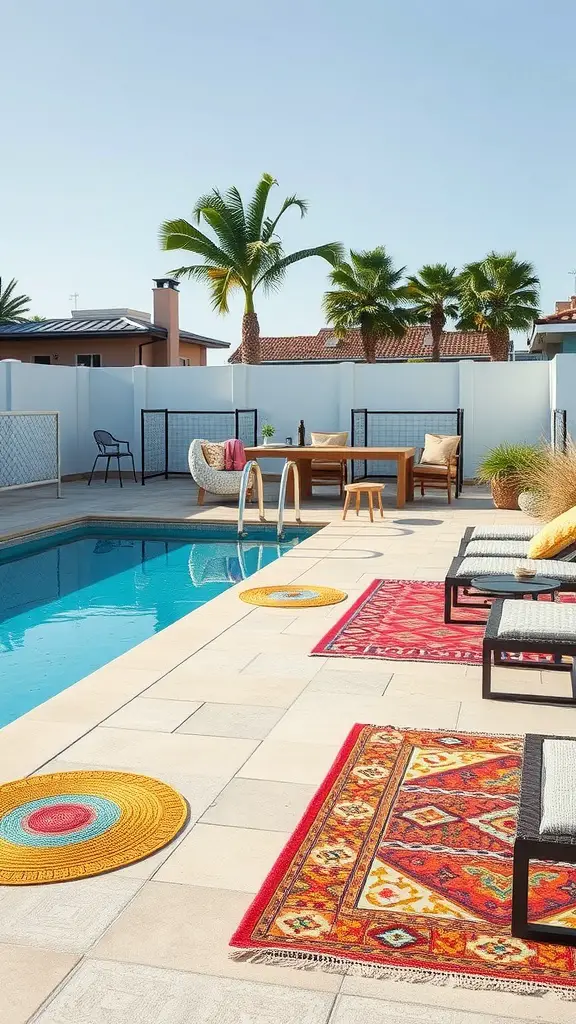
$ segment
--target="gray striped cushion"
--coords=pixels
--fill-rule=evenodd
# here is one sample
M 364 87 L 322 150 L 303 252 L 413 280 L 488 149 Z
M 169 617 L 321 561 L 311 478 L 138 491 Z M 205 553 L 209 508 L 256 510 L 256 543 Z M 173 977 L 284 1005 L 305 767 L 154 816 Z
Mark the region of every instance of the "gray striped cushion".
M 533 526 L 527 525 L 513 525 L 507 526 L 503 525 L 493 526 L 490 525 L 486 526 L 475 526 L 470 539 L 477 540 L 494 539 L 529 540 L 537 534 L 541 528 L 538 524 Z
M 504 600 L 498 631 L 498 637 L 506 639 L 527 639 L 549 641 L 560 640 L 565 642 L 576 641 L 576 605 L 541 601 L 510 600 Z
M 542 815 L 539 830 L 542 835 L 576 835 L 576 742 L 571 739 L 555 739 L 543 741 L 542 788 Z
M 469 557 L 465 556 L 455 573 L 457 577 L 471 578 L 475 576 L 496 575 L 513 573 L 519 562 L 533 570 L 539 575 L 564 580 L 576 581 L 576 563 L 559 560 L 547 560 L 543 559 L 535 560 L 500 557 Z
M 525 540 L 504 540 L 488 539 L 486 540 L 471 540 L 467 545 L 465 550 L 466 556 L 498 556 L 526 558 L 530 542 Z

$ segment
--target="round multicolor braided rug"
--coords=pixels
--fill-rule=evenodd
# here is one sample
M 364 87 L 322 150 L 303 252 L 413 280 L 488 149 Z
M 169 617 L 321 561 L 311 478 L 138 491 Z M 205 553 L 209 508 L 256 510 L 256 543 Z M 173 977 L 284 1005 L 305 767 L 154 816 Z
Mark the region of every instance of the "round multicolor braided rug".
M 188 820 L 188 806 L 184 798 L 167 784 L 146 776 L 106 771 L 79 771 L 28 777 L 0 786 L 0 885 L 23 885 L 59 882 L 91 876 L 110 871 L 142 859 L 161 849 L 179 833 Z
M 344 592 L 330 587 L 320 586 L 306 586 L 288 585 L 286 586 L 271 586 L 255 588 L 243 591 L 239 595 L 240 599 L 248 603 L 260 606 L 273 607 L 312 607 L 335 604 L 345 600 L 348 595 Z

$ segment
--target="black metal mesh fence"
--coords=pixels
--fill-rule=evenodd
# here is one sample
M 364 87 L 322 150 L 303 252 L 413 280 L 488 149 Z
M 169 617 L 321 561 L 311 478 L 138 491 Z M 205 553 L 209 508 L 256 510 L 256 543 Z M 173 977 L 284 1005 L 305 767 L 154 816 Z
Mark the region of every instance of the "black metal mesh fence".
M 257 409 L 221 411 L 164 410 L 141 410 L 142 483 L 153 476 L 188 475 L 188 451 L 191 441 L 197 438 L 218 442 L 237 437 L 248 447 L 257 444 Z
M 564 452 L 566 451 L 567 443 L 567 412 L 563 409 L 554 409 L 552 412 L 552 443 L 554 450 Z
M 459 435 L 461 439 L 459 452 L 463 452 L 464 432 L 464 413 L 462 409 L 443 411 L 375 411 L 364 409 L 352 409 L 351 414 L 351 442 L 353 446 L 364 447 L 413 447 L 423 450 L 425 442 L 425 434 Z M 391 476 L 396 475 L 396 464 L 392 462 L 364 460 L 355 460 L 352 464 L 352 478 Z M 459 454 L 456 493 L 460 493 L 463 480 L 463 460 Z

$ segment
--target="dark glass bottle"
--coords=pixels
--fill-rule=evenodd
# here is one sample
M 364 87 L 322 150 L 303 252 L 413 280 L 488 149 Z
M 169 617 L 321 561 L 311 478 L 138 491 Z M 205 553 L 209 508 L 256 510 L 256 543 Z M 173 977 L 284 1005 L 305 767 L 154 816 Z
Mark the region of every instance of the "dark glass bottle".
M 303 420 L 300 420 L 298 428 L 298 445 L 302 447 L 305 446 L 305 425 Z

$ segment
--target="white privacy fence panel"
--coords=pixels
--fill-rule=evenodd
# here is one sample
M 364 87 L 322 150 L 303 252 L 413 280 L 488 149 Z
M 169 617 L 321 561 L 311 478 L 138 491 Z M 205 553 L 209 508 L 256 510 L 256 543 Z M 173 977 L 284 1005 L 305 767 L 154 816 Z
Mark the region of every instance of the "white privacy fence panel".
M 89 472 L 95 452 L 92 430 L 105 429 L 129 442 L 140 465 L 141 409 L 203 410 L 221 415 L 239 409 L 257 409 L 259 432 L 266 421 L 276 427 L 276 440 L 283 442 L 288 435 L 296 442 L 299 419 L 304 419 L 308 438 L 311 431 L 350 431 L 352 409 L 364 409 L 403 414 L 397 422 L 404 428 L 408 422 L 448 410 L 464 410 L 464 477 L 474 478 L 479 461 L 487 449 L 502 442 L 533 441 L 550 436 L 551 410 L 566 410 L 568 431 L 576 432 L 576 355 L 561 355 L 550 362 L 542 361 L 496 364 L 468 361 L 437 364 L 358 364 L 348 363 L 199 367 L 112 367 L 98 368 L 46 366 L 0 360 L 0 409 L 25 412 L 31 408 L 60 411 L 62 471 L 65 476 Z M 431 429 L 444 432 L 443 422 L 430 419 Z M 266 470 L 278 472 L 282 466 L 267 459 Z M 190 422 L 185 429 L 196 430 Z
M 60 497 L 60 454 L 59 413 L 54 411 L 12 412 L 0 412 L 0 489 L 15 489 L 50 483 L 56 484 L 58 497 Z

